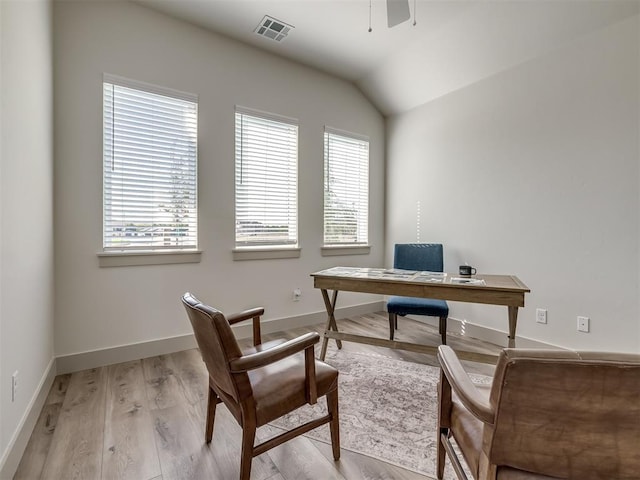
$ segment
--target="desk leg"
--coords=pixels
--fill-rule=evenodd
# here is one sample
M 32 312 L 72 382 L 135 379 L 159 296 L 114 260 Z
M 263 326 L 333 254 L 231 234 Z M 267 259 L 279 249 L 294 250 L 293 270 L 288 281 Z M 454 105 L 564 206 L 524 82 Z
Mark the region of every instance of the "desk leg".
M 517 323 L 518 307 L 514 306 L 508 306 L 509 325 L 508 348 L 514 348 L 515 346 L 516 329 Z
M 321 289 L 321 291 L 327 312 L 328 316 L 325 332 L 332 330 L 337 332 L 338 330 L 334 313 L 337 300 L 338 290 L 333 291 L 332 299 L 329 299 L 328 293 L 326 289 Z M 325 359 L 329 338 L 324 335 L 321 349 L 320 360 L 324 360 Z M 342 344 L 341 340 L 336 340 L 337 345 L 340 350 L 342 348 Z

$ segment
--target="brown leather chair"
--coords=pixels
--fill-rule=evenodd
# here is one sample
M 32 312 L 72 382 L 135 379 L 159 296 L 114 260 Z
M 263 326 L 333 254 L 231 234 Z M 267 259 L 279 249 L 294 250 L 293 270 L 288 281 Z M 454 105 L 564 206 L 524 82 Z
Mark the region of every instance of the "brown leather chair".
M 186 293 L 182 299 L 192 325 L 201 354 L 209 373 L 209 391 L 205 438 L 208 444 L 212 439 L 216 405 L 223 401 L 243 430 L 240 475 L 240 480 L 249 480 L 252 458 L 286 441 L 329 422 L 334 460 L 339 460 L 340 454 L 338 405 L 338 370 L 314 358 L 314 346 L 319 340 L 319 333 L 309 333 L 288 341 L 282 340 L 262 343 L 260 336 L 260 318 L 264 311 L 261 307 L 226 317 L 222 312 L 203 304 L 192 294 Z M 254 446 L 256 429 L 306 404 L 315 404 L 318 398 L 326 395 L 328 414 L 313 420 L 259 444 Z M 235 338 L 230 325 L 247 319 L 253 319 L 254 347 L 242 351 Z
M 499 356 L 492 384 L 483 389 L 474 385 L 451 348 L 440 345 L 437 356 L 441 365 L 439 397 L 437 477 L 443 479 L 445 456 L 449 457 L 459 479 L 467 479 L 451 442 L 452 436 L 475 479 L 526 480 L 542 479 L 620 480 L 640 478 L 640 355 L 550 350 L 506 349 Z

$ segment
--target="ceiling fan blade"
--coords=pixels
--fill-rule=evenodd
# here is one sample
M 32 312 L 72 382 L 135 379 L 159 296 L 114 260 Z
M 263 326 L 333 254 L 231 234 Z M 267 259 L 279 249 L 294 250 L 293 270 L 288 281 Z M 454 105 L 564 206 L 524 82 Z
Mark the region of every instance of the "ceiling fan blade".
M 405 21 L 409 20 L 410 16 L 409 0 L 387 0 L 387 13 L 388 27 L 390 28 L 395 26 Z

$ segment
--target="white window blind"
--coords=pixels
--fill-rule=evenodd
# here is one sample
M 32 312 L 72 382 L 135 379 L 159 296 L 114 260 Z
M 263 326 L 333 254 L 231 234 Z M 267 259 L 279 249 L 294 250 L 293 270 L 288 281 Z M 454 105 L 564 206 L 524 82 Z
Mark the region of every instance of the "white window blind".
M 324 245 L 364 245 L 368 243 L 368 215 L 369 197 L 368 193 L 369 179 L 369 142 L 365 138 L 331 129 L 326 126 L 324 136 Z
M 103 247 L 105 251 L 122 250 L 168 250 L 197 248 L 197 97 L 115 77 L 105 75 L 103 85 L 103 154 L 104 158 L 103 181 Z
M 258 113 L 250 110 L 237 108 L 235 116 L 235 179 L 236 247 L 251 246 L 284 246 L 297 245 L 297 179 L 298 127 L 295 121 L 269 114 Z

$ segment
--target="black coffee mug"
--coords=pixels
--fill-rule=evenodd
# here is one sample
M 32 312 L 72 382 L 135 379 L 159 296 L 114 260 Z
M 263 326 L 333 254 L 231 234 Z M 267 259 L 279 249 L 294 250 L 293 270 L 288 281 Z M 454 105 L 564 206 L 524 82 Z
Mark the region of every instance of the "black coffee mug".
M 464 276 L 468 276 L 475 275 L 476 273 L 476 268 L 473 267 L 468 265 L 460 265 L 459 268 L 459 274 Z

